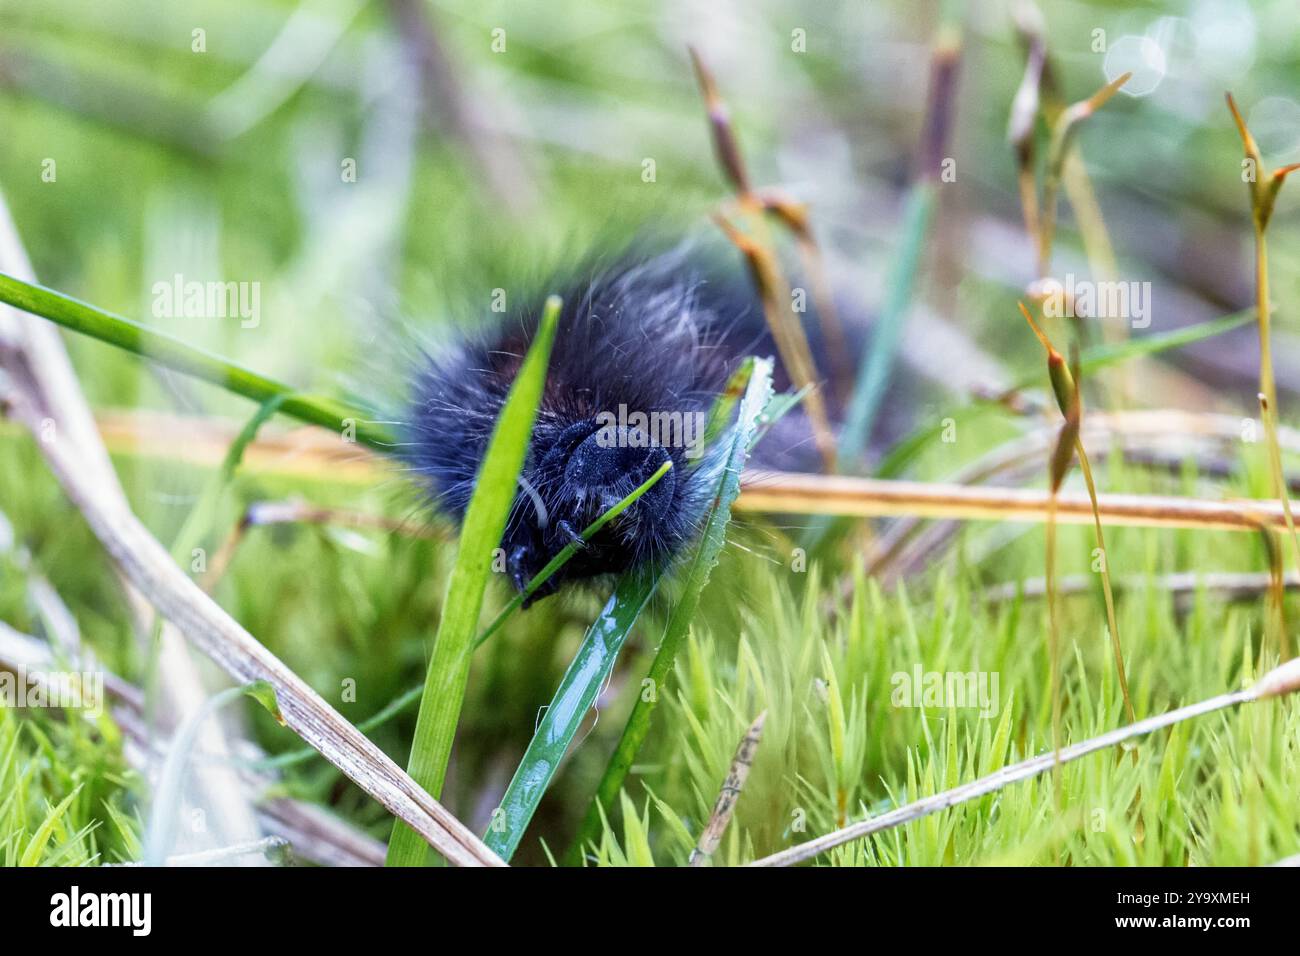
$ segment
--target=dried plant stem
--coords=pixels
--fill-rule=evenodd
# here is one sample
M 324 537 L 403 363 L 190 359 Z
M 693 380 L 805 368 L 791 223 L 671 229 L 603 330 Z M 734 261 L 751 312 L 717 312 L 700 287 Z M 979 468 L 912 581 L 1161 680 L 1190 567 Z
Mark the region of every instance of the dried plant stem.
M 1080 124 L 1104 104 L 1131 78 L 1132 74 L 1127 72 L 1100 89 L 1089 98 L 1075 103 L 1064 109 L 1052 124 L 1051 138 L 1042 187 L 1043 197 L 1040 209 L 1038 240 L 1038 268 L 1040 276 L 1048 275 L 1055 232 L 1057 198 L 1067 157 Z
M 932 47 L 924 125 L 918 151 L 916 172 L 904 199 L 899 239 L 885 286 L 885 298 L 873 328 L 871 347 L 862 357 L 855 385 L 849 400 L 839 444 L 840 458 L 851 465 L 858 465 L 869 444 L 892 377 L 908 316 L 912 311 L 915 289 L 935 214 L 956 103 L 957 74 L 962 52 L 962 3 L 948 0 L 941 4 L 939 24 Z M 820 527 L 810 540 L 819 540 L 826 530 Z
M 1300 567 L 1300 539 L 1297 534 L 1281 459 L 1276 416 L 1277 402 L 1271 347 L 1271 320 L 1268 277 L 1267 248 L 1264 226 L 1256 218 L 1255 234 L 1257 303 L 1257 317 L 1260 346 L 1260 389 L 1258 400 L 1268 448 L 1270 475 L 1274 495 L 1280 500 L 1297 559 L 1297 567 Z M 1280 556 L 1274 556 L 1274 585 L 1272 593 L 1278 620 L 1278 636 L 1279 648 L 1284 648 L 1289 642 L 1285 629 Z
M 82 488 L 107 507 L 127 509 L 126 496 L 96 426 L 59 332 L 52 324 L 0 307 L 0 366 L 36 413 L 25 423 L 36 441 L 37 448 L 47 457 L 56 447 L 78 460 L 77 476 Z M 156 629 L 154 611 L 145 597 L 126 580 L 120 569 L 114 569 L 123 586 L 135 634 L 143 642 L 151 630 L 157 630 L 157 669 L 162 679 L 164 711 L 180 719 L 194 713 L 207 693 L 196 661 L 191 658 L 182 635 L 170 623 Z M 212 765 L 199 769 L 192 792 L 209 812 L 211 838 L 231 842 L 259 835 L 251 804 L 237 788 L 227 767 Z M 0 267 L 22 281 L 35 282 L 35 274 L 4 200 L 0 194 Z M 225 753 L 226 743 L 223 728 L 212 721 L 202 729 L 201 741 L 208 750 Z
M 1054 753 L 1042 754 L 1003 768 L 987 776 L 906 805 L 877 817 L 856 823 L 753 862 L 752 866 L 789 866 L 811 859 L 835 847 L 967 802 L 1042 773 L 1057 766 L 1184 721 L 1243 703 L 1290 694 L 1300 688 L 1300 661 L 1300 657 L 1274 668 L 1249 688 L 1227 693 L 1125 726 Z
M 764 189 L 752 194 L 763 210 L 775 216 L 795 238 L 799 249 L 802 266 L 810 281 L 812 295 L 825 343 L 833 392 L 842 397 L 850 384 L 849 350 L 832 292 L 821 251 L 812 230 L 807 207 L 775 189 Z
M 416 784 L 396 764 L 333 709 L 320 696 L 206 595 L 172 560 L 167 551 L 125 506 L 111 506 L 84 486 L 80 460 L 56 441 L 44 448 L 51 470 L 112 559 L 136 588 L 191 641 L 241 684 L 265 679 L 273 687 L 285 724 L 319 751 L 355 783 L 419 833 L 432 846 L 452 862 L 462 865 L 504 865 L 478 838 Z M 20 394 L 8 397 L 8 412 L 32 428 L 37 424 L 33 409 Z
M 1032 239 L 1038 235 L 1040 217 L 1034 161 L 1036 150 L 1035 125 L 1039 113 L 1046 56 L 1045 42 L 1040 32 L 1022 30 L 1021 35 L 1027 46 L 1026 66 L 1020 85 L 1013 100 L 1008 122 L 1008 139 L 1016 155 L 1018 189 L 1026 232 Z
M 1262 419 L 1265 425 L 1272 484 L 1274 491 L 1281 503 L 1285 520 L 1295 551 L 1298 569 L 1300 566 L 1300 539 L 1297 534 L 1281 459 L 1275 415 L 1264 395 L 1260 393 L 1259 400 Z M 1272 592 L 1278 623 L 1278 645 L 1281 656 L 1288 656 L 1290 641 L 1285 624 L 1283 597 L 1284 558 L 1272 535 L 1265 532 L 1269 547 L 1271 573 L 1274 581 Z
M 763 711 L 750 725 L 737 749 L 708 821 L 689 859 L 689 866 L 697 867 L 706 865 L 719 845 L 734 814 L 737 803 L 746 781 L 761 738 L 767 712 Z
M 1046 61 L 1046 46 L 1041 30 L 1028 29 L 1029 59 L 1017 110 L 1013 109 L 1011 125 L 1020 163 L 1022 202 L 1031 237 L 1038 235 L 1038 276 L 1043 280 L 1049 271 L 1055 227 L 1057 191 L 1063 179 L 1073 188 L 1072 198 L 1083 200 L 1083 214 L 1091 229 L 1090 252 L 1103 256 L 1103 269 L 1114 271 L 1113 253 L 1083 165 L 1072 138 L 1078 125 L 1108 100 L 1132 75 L 1127 72 L 1089 98 L 1062 110 L 1051 109 L 1052 138 L 1044 177 L 1042 205 L 1032 217 L 1029 201 L 1035 195 L 1024 187 L 1027 173 L 1032 178 L 1033 107 L 1038 106 Z M 1108 627 L 1124 702 L 1130 723 L 1136 718 L 1128 687 L 1111 584 L 1096 485 L 1082 439 L 1076 434 L 1074 443 L 1092 507 L 1097 546 L 1101 553 L 1101 572 Z M 1079 374 L 1067 375 L 1063 360 L 1022 303 L 1019 309 L 1047 352 L 1049 376 L 1063 414 L 1070 415 L 1066 390 L 1072 385 L 1077 414 L 1082 415 Z M 1048 521 L 1049 540 L 1054 542 L 1054 521 Z M 1053 693 L 1054 719 L 1059 701 Z M 1049 565 L 1055 560 L 1052 551 L 1048 550 Z M 1050 570 L 1047 577 L 1049 587 L 1054 586 Z M 1053 510 L 1058 485 L 1053 485 Z M 1055 607 L 1054 595 L 1048 599 L 1051 607 Z
M 971 487 L 963 485 L 793 473 L 747 473 L 742 480 L 743 493 L 735 504 L 738 511 L 770 513 L 838 515 L 857 517 L 915 516 L 967 520 L 1044 522 L 1047 518 L 1050 494 L 1043 489 Z M 1104 521 L 1115 526 L 1212 529 L 1257 532 L 1260 527 L 1285 528 L 1284 516 L 1277 502 L 1254 499 L 1206 500 L 1175 496 L 1100 494 L 1096 506 Z M 1058 494 L 1057 521 L 1066 524 L 1092 524 L 1095 520 L 1090 496 L 1064 493 Z
M 219 761 L 233 774 L 238 769 L 237 784 L 241 797 L 255 806 L 262 829 L 289 840 L 297 857 L 323 865 L 370 866 L 383 864 L 384 845 L 322 807 L 284 796 L 264 799 L 276 782 L 275 778 L 232 764 L 248 756 L 263 758 L 261 751 L 247 740 L 231 740 L 229 753 L 223 746 L 218 752 L 203 746 L 195 749 L 207 766 Z M 24 669 L 33 676 L 43 672 L 48 683 L 50 669 L 71 664 L 82 671 L 93 670 L 103 673 L 104 689 L 115 702 L 111 714 L 124 735 L 123 754 L 129 764 L 142 775 L 149 776 L 151 764 L 165 754 L 170 739 L 156 733 L 144 723 L 145 697 L 143 690 L 104 668 L 82 648 L 77 654 L 64 657 L 45 642 L 19 632 L 0 621 L 0 668 L 15 672 Z
M 727 236 L 745 256 L 759 292 L 767 322 L 783 364 L 790 374 L 792 381 L 805 393 L 804 402 L 814 434 L 814 439 L 828 472 L 836 468 L 836 446 L 823 396 L 817 382 L 817 373 L 804 332 L 788 305 L 791 300 L 789 287 L 771 248 L 770 237 L 760 218 L 754 218 L 754 231 L 761 239 L 742 232 L 719 215 L 716 220 Z
M 790 289 L 780 268 L 771 234 L 764 220 L 767 202 L 753 189 L 727 107 L 712 75 L 695 49 L 690 46 L 689 54 L 707 111 L 716 156 L 723 173 L 735 191 L 738 207 L 750 228 L 748 234 L 737 229 L 721 211 L 714 218 L 730 239 L 745 256 L 761 297 L 765 316 L 784 366 L 797 386 L 807 390 L 805 401 L 817 446 L 828 471 L 835 471 L 836 446 L 824 400 L 818 386 L 818 376 L 805 333 L 797 316 L 791 309 Z M 787 223 L 797 222 L 801 225 L 793 230 L 802 243 L 812 239 L 805 214 L 796 212 L 794 205 L 778 201 L 776 210 Z M 834 321 L 834 312 L 823 316 L 823 321 Z
M 1298 566 L 1300 566 L 1300 538 L 1297 534 L 1281 457 L 1276 408 L 1276 398 L 1268 398 L 1266 393 L 1260 393 L 1259 400 L 1262 420 L 1265 426 L 1272 480 L 1274 491 L 1281 503 L 1287 526 L 1293 544 Z M 1271 368 L 1269 386 L 1276 395 L 1276 386 L 1272 383 Z
M 1180 469 L 1189 457 L 1195 457 L 1201 472 L 1225 478 L 1235 469 L 1227 455 L 1240 445 L 1241 417 L 1223 414 L 1159 408 L 1114 412 L 1090 411 L 1081 426 L 1089 447 L 1103 447 L 1120 439 L 1125 453 L 1156 467 Z M 108 449 L 113 455 L 134 455 L 209 466 L 220 464 L 226 448 L 239 432 L 239 425 L 217 418 L 166 413 L 105 410 L 97 413 L 94 421 Z M 243 471 L 322 478 L 327 476 L 330 481 L 370 485 L 383 478 L 386 459 L 360 445 L 341 446 L 336 437 L 319 428 L 301 427 L 282 432 L 269 423 L 245 451 Z M 988 480 L 1016 463 L 1041 454 L 1051 432 L 1046 429 L 1031 431 L 999 447 L 960 471 L 962 484 Z M 1278 436 L 1283 452 L 1300 454 L 1300 432 L 1279 425 Z M 391 521 L 393 531 L 404 534 L 446 536 L 446 532 L 427 530 L 415 522 Z M 315 522 L 317 512 L 309 504 L 298 506 L 304 521 Z M 1214 458 L 1196 442 L 1219 443 L 1222 454 Z M 355 524 L 347 512 L 336 512 L 345 526 Z M 295 506 L 267 503 L 267 509 L 287 508 L 285 519 Z M 370 526 L 370 516 L 356 515 L 357 526 Z M 1300 486 L 1300 478 L 1291 478 L 1289 488 Z
M 1076 143 L 1071 148 L 1066 158 L 1063 176 L 1063 185 L 1093 274 L 1101 283 L 1112 282 L 1118 278 L 1118 269 L 1113 248 L 1100 205 L 1097 200 L 1091 180 Z M 1105 372 L 1114 387 L 1107 391 L 1108 405 L 1113 410 L 1128 404 L 1132 388 L 1133 365 L 1127 362 L 1116 364 Z M 1113 346 L 1120 346 L 1129 339 L 1128 328 L 1123 321 L 1100 323 L 1104 341 Z
M 1193 571 L 1115 581 L 1118 590 L 1152 587 L 1158 591 L 1170 593 L 1176 597 L 1193 595 L 1201 589 L 1220 593 L 1224 600 L 1253 600 L 1270 588 L 1273 575 L 1269 572 L 1199 572 Z M 1046 581 L 1042 578 L 1010 581 L 989 588 L 982 592 L 981 601 L 990 604 L 1042 597 L 1046 595 Z M 1057 595 L 1079 595 L 1091 591 L 1095 582 L 1090 574 L 1080 574 L 1057 578 L 1056 587 Z M 1300 589 L 1300 575 L 1292 573 L 1285 576 L 1284 585 L 1290 589 Z
M 820 514 L 865 517 L 908 517 L 965 520 L 1003 520 L 1044 521 L 1046 493 L 1027 489 L 976 487 L 955 483 L 933 483 L 749 470 L 742 476 L 742 492 L 735 509 L 752 513 Z M 1278 503 L 1254 499 L 1211 501 L 1173 496 L 1125 495 L 1098 495 L 1101 518 L 1108 524 L 1131 527 L 1199 528 L 1256 532 L 1261 525 L 1285 529 L 1285 517 Z M 1160 434 L 1187 432 L 1196 437 L 1217 440 L 1236 433 L 1240 421 L 1232 416 L 1195 415 L 1173 410 L 1129 412 L 1114 417 L 1098 413 L 1085 420 L 1084 429 L 1097 428 L 1101 438 L 1111 433 Z M 1069 524 L 1094 523 L 1090 499 L 1062 493 L 1058 521 Z M 260 439 L 249 447 L 250 458 L 263 458 L 279 447 L 276 439 Z M 189 419 L 177 419 L 172 423 L 160 418 L 158 427 L 181 434 Z M 114 435 L 123 430 L 119 420 L 110 416 Z M 309 511 L 298 512 L 302 520 L 316 520 Z M 1295 434 L 1283 428 L 1289 442 L 1300 440 Z M 358 515 L 356 526 L 369 524 Z M 343 524 L 354 525 L 353 520 L 344 517 Z M 120 440 L 111 447 L 122 448 Z
M 1030 18 L 1022 23 L 1022 35 L 1028 46 L 1028 63 L 1010 122 L 1011 140 L 1017 150 L 1024 220 L 1032 238 L 1036 234 L 1039 278 L 1047 276 L 1056 226 L 1057 189 L 1063 181 L 1083 225 L 1089 254 L 1099 265 L 1102 278 L 1114 273 L 1114 255 L 1088 175 L 1073 140 L 1076 127 L 1116 93 L 1131 76 L 1127 72 L 1089 98 L 1062 109 L 1051 95 L 1044 110 L 1052 127 L 1052 138 L 1043 188 L 1043 206 L 1038 207 L 1032 165 L 1034 154 L 1034 116 L 1044 104 L 1041 89 L 1048 78 L 1047 47 L 1039 18 Z M 1115 666 L 1130 722 L 1137 718 L 1130 698 L 1112 588 L 1096 485 L 1082 439 L 1076 437 L 1075 446 L 1088 490 L 1101 560 L 1101 585 L 1106 604 L 1106 621 L 1115 655 Z M 1050 373 L 1053 358 L 1060 358 L 1022 304 L 1021 311 L 1048 353 Z M 1054 538 L 1051 522 L 1047 532 Z M 1048 562 L 1054 561 L 1049 549 Z M 1048 574 L 1049 588 L 1054 583 Z
M 218 465 L 242 426 L 220 417 L 187 415 L 143 409 L 103 409 L 96 411 L 95 424 L 108 450 L 116 455 L 131 455 L 208 466 Z M 282 429 L 269 422 L 246 449 L 243 465 L 244 471 L 266 471 L 306 478 L 327 478 L 333 486 L 342 483 L 371 484 L 381 479 L 386 460 L 362 444 L 340 442 L 338 435 L 312 426 Z
M 1285 590 L 1285 559 L 1278 535 L 1267 529 L 1262 529 L 1261 534 L 1269 562 L 1268 581 L 1268 598 L 1267 605 L 1271 610 L 1271 627 L 1275 643 L 1284 658 L 1290 642 L 1287 635 L 1284 600 Z M 1265 645 L 1261 644 L 1261 656 Z

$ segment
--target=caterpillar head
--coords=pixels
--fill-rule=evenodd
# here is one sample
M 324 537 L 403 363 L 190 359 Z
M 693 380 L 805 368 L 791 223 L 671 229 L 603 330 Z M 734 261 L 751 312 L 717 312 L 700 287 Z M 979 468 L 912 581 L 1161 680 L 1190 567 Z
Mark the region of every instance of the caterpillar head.
M 564 578 L 619 572 L 658 550 L 667 550 L 681 534 L 679 474 L 683 462 L 638 426 L 613 425 L 592 417 L 557 429 L 539 428 L 534 437 L 532 462 L 520 480 L 520 493 L 516 501 L 516 516 L 507 532 L 506 553 L 510 577 L 519 591 L 549 560 L 570 543 L 579 543 L 579 550 L 564 569 L 534 595 L 534 599 L 557 589 Z M 644 493 L 584 543 L 580 536 L 584 529 L 650 479 L 666 462 L 674 465 Z

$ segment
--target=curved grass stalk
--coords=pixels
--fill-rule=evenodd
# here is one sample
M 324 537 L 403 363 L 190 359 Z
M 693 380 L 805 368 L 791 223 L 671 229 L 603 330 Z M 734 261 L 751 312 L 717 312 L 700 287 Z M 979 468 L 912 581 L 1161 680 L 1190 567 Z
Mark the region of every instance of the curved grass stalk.
M 1283 600 L 1286 587 L 1285 559 L 1283 549 L 1275 532 L 1266 528 L 1261 528 L 1260 533 L 1268 561 L 1269 569 L 1267 573 L 1267 598 L 1266 605 L 1272 612 L 1268 619 L 1271 623 L 1272 636 L 1279 650 L 1284 652 L 1290 643 L 1286 633 L 1285 609 Z M 1266 639 L 1260 646 L 1261 661 L 1268 641 Z M 1269 637 L 1269 631 L 1265 631 L 1265 638 Z M 1283 660 L 1287 656 L 1283 653 Z
M 219 467 L 203 487 L 198 499 L 187 515 L 172 544 L 171 551 L 173 558 L 182 565 L 189 559 L 192 549 L 198 546 L 206 533 L 211 530 L 222 493 L 232 480 L 249 444 L 253 442 L 262 425 L 279 410 L 288 396 L 278 394 L 262 404 L 231 443 Z
M 828 412 L 818 386 L 818 375 L 807 337 L 799 318 L 790 308 L 790 291 L 776 254 L 772 237 L 763 213 L 773 211 L 800 241 L 802 247 L 813 239 L 804 212 L 782 197 L 755 193 L 727 106 L 713 76 L 694 46 L 687 47 L 697 82 L 707 112 L 716 160 L 736 197 L 735 209 L 749 225 L 748 233 L 735 228 L 726 212 L 719 210 L 714 217 L 720 228 L 746 259 L 762 303 L 764 315 L 784 365 L 797 387 L 807 390 L 807 406 L 814 439 L 828 471 L 835 471 L 835 443 Z M 843 339 L 836 324 L 831 341 Z M 834 315 L 822 314 L 823 321 L 834 323 Z M 814 251 L 813 261 L 820 262 Z
M 1274 493 L 1280 500 L 1297 561 L 1300 568 L 1300 537 L 1297 533 L 1281 459 L 1277 417 L 1277 395 L 1271 351 L 1271 328 L 1266 241 L 1264 227 L 1257 220 L 1255 237 L 1256 255 L 1257 310 L 1260 348 L 1260 389 L 1258 400 L 1268 448 L 1270 475 Z M 1280 619 L 1283 613 L 1280 586 L 1275 595 Z M 1279 635 L 1279 648 L 1288 643 L 1284 625 Z
M 1255 313 L 1253 308 L 1175 330 L 1122 341 L 1091 346 L 1082 350 L 1079 364 L 1083 373 L 1090 374 L 1136 358 L 1156 355 L 1166 351 L 1214 337 L 1239 328 L 1252 321 Z M 918 427 L 910 434 L 896 443 L 882 460 L 875 473 L 878 478 L 896 477 L 918 458 L 942 431 L 941 427 L 928 424 Z M 967 416 L 984 415 L 1003 407 L 998 401 L 978 397 L 967 412 Z M 1018 380 L 1001 394 L 1000 399 L 1035 385 L 1038 380 L 1037 374 L 1030 374 Z
M 0 272 L 0 301 L 174 370 L 211 383 L 261 404 L 279 396 L 282 412 L 305 422 L 318 425 L 340 434 L 354 430 L 357 441 L 381 449 L 391 448 L 397 439 L 380 423 L 370 422 L 359 412 L 329 398 L 301 394 L 284 384 L 175 337 L 48 288 Z
M 896 364 L 904 326 L 911 309 L 918 276 L 938 200 L 938 191 L 957 104 L 957 75 L 963 47 L 963 20 L 967 4 L 961 0 L 946 0 L 940 5 L 939 20 L 932 43 L 925 115 L 916 171 L 907 193 L 899 243 L 890 266 L 884 305 L 875 326 L 871 348 L 864 353 L 839 439 L 839 459 L 853 470 L 868 446 Z
M 1069 151 L 1080 124 L 1105 104 L 1132 76 L 1132 72 L 1126 72 L 1100 89 L 1089 98 L 1075 103 L 1063 110 L 1053 123 L 1043 182 L 1043 197 L 1039 212 L 1038 253 L 1038 270 L 1040 277 L 1048 274 L 1055 231 L 1057 198 Z
M 852 463 L 860 459 L 868 443 L 889 384 L 901 341 L 903 326 L 911 308 L 916 279 L 937 200 L 937 187 L 931 179 L 925 179 L 915 184 L 909 195 L 900 233 L 902 238 L 891 270 L 886 301 L 876 325 L 872 347 L 865 352 L 849 404 L 846 420 L 840 436 L 839 455 L 842 461 Z
M 1059 612 L 1055 565 L 1056 547 L 1056 490 L 1051 493 L 1046 528 L 1046 550 L 1045 567 L 1046 599 L 1049 621 L 1049 694 L 1051 705 L 1051 721 L 1054 762 L 1053 783 L 1056 804 L 1058 812 L 1062 805 L 1061 783 L 1059 770 L 1061 749 L 1060 649 Z
M 255 438 L 262 425 L 280 408 L 287 396 L 274 396 L 261 405 L 230 444 L 217 471 L 205 483 L 194 506 L 189 511 L 170 548 L 171 557 L 183 568 L 189 564 L 193 549 L 197 548 L 205 535 L 212 528 L 222 493 L 233 478 L 247 447 Z M 154 706 L 157 700 L 158 663 L 162 645 L 163 617 L 155 616 L 148 646 L 150 651 L 146 665 L 143 683 L 146 693 L 146 722 L 151 728 L 154 724 Z

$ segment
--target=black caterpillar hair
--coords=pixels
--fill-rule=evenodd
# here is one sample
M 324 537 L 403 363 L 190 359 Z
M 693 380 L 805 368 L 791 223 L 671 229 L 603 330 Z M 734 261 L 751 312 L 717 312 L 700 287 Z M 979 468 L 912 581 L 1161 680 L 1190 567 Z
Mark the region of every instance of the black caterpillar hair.
M 648 256 L 629 253 L 611 266 L 587 268 L 584 279 L 559 286 L 563 307 L 531 443 L 501 544 L 511 580 L 521 592 L 534 574 L 597 517 L 640 485 L 670 458 L 674 467 L 649 491 L 586 544 L 533 598 L 552 593 L 566 582 L 617 573 L 649 561 L 669 561 L 696 532 L 718 473 L 718 453 L 661 441 L 662 435 L 648 435 L 633 413 L 679 415 L 681 422 L 701 423 L 747 350 L 735 347 L 738 330 L 754 327 L 757 304 L 739 276 L 717 281 L 692 265 L 693 254 L 684 248 Z M 400 448 L 439 509 L 461 521 L 473 491 L 476 474 L 511 384 L 536 332 L 542 305 L 541 298 L 511 312 L 499 327 L 441 355 L 421 354 Z

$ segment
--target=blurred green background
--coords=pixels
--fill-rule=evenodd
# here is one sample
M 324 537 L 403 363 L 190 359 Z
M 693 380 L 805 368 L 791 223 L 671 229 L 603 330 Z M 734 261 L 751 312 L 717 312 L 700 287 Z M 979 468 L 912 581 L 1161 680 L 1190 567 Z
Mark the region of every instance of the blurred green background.
M 729 189 L 716 164 L 686 45 L 698 48 L 726 97 L 753 179 L 804 200 L 851 322 L 879 313 L 916 164 L 940 4 L 929 2 L 561 2 L 6 0 L 0 1 L 0 188 L 42 283 L 158 327 L 306 390 L 388 396 L 395 387 L 384 349 L 399 327 L 441 334 L 488 320 L 493 289 L 540 285 L 595 243 L 620 243 L 649 228 L 706 236 Z M 1294 0 L 1097 3 L 1044 0 L 1040 14 L 1062 97 L 1081 100 L 1124 70 L 1136 71 L 1128 89 L 1084 125 L 1079 141 L 1123 279 L 1152 283 L 1152 334 L 1202 322 L 1253 304 L 1250 221 L 1238 139 L 1222 96 L 1234 92 L 1270 166 L 1300 161 L 1300 41 Z M 897 376 L 931 382 L 921 422 L 962 414 L 974 383 L 1040 374 L 1042 354 L 1014 307 L 1034 273 L 1033 247 L 1024 234 L 1006 122 L 1026 60 L 1013 23 L 1019 4 L 989 0 L 966 9 L 950 145 L 956 179 L 942 183 Z M 342 712 L 359 721 L 419 681 L 448 566 L 441 543 L 292 524 L 251 531 L 216 594 L 223 605 L 333 702 L 349 677 L 360 690 Z M 746 665 L 735 640 L 794 646 L 816 630 L 815 598 L 843 593 L 834 580 L 782 582 L 794 622 L 754 617 L 773 589 L 766 567 L 791 528 L 746 527 L 724 567 L 685 683 L 713 724 L 682 706 L 656 740 L 708 729 L 707 759 L 646 772 L 692 827 L 685 803 L 712 803 L 699 789 L 720 775 L 751 714 L 742 704 Z M 476 828 L 483 825 L 599 598 L 581 595 L 538 605 L 483 654 L 472 682 L 447 802 Z M 0 512 L 75 614 L 85 637 L 120 673 L 145 672 L 109 569 L 28 442 L 9 431 L 0 443 Z M 1150 595 L 1124 607 L 1144 709 L 1212 693 L 1240 661 L 1216 643 L 1215 628 L 1258 638 L 1258 619 L 1216 603 L 1196 620 L 1205 656 L 1162 671 L 1168 642 L 1187 638 L 1172 603 Z M 1255 330 L 1249 328 L 1129 368 L 1133 404 L 1255 415 Z M 148 409 L 243 420 L 250 405 L 90 341 L 67 339 L 89 401 L 98 410 Z M 359 482 L 326 472 L 307 478 L 270 469 L 243 472 L 223 520 L 232 528 L 250 502 L 291 498 L 418 521 L 399 476 Z M 1299 389 L 1297 188 L 1283 189 L 1270 231 L 1278 372 L 1285 421 Z M 164 541 L 175 533 L 207 472 L 193 463 L 122 453 L 115 459 L 134 506 Z M 154 284 L 185 278 L 259 283 L 260 321 L 156 315 Z M 1042 544 L 986 530 L 953 548 L 957 590 L 1042 573 Z M 546 804 L 535 830 L 564 844 L 622 718 L 616 703 Z M 985 834 L 976 819 L 962 859 L 1044 861 L 1063 845 L 1051 824 L 1003 820 Z M 1207 555 L 1197 534 L 1117 532 L 1115 549 L 1136 573 L 1197 568 Z M 283 788 L 331 806 L 383 839 L 387 816 L 319 762 L 294 769 Z M 864 807 L 887 797 L 880 780 L 908 780 L 910 750 L 930 733 L 905 721 L 862 747 Z M 915 468 L 916 477 L 945 477 L 1017 431 L 995 421 Z M 0 617 L 24 631 L 43 630 L 12 554 L 1 561 Z M 966 626 L 993 630 L 1008 661 L 1021 640 L 1041 654 L 1041 625 L 982 608 Z M 1112 489 L 1221 494 L 1188 471 L 1166 479 L 1118 470 L 1102 482 Z M 772 808 L 730 851 L 734 860 L 785 846 L 784 805 Z M 1188 772 L 1187 815 L 1204 822 L 1227 810 L 1210 769 Z M 1054 271 L 1089 275 L 1090 262 L 1064 202 Z M 857 592 L 875 625 L 905 645 L 907 606 Z M 1043 742 L 1038 657 L 1021 672 L 1036 714 L 1016 730 L 1027 753 Z M 1146 862 L 1229 859 L 1173 839 L 1141 848 Z M 1251 542 L 1215 540 L 1214 569 L 1262 567 Z M 758 783 L 781 795 L 807 783 L 808 750 Z M 953 654 L 952 609 L 936 603 L 920 630 Z M 401 763 L 413 719 L 411 712 L 374 733 Z M 1077 862 L 1132 861 L 1112 845 L 1069 844 Z M 1087 534 L 1063 533 L 1064 571 L 1086 568 Z M 265 747 L 292 750 L 296 743 L 261 714 L 249 714 Z M 1132 791 L 1095 780 L 1121 814 L 1135 789 L 1178 799 L 1135 776 Z M 67 743 L 49 748 L 52 764 L 103 780 Z M 1267 490 L 1256 463 L 1233 471 L 1237 492 Z M 862 678 L 874 668 L 851 640 L 837 662 Z M 1268 817 L 1265 845 L 1282 853 L 1291 818 Z M 921 844 L 916 861 L 950 862 L 957 843 Z M 85 837 L 106 856 L 129 855 L 129 838 Z M 139 783 L 123 768 L 122 805 L 140 814 Z M 1106 649 L 1091 642 L 1089 673 L 1106 673 Z M 806 651 L 798 667 L 818 669 L 818 652 Z M 101 804 L 86 804 L 87 821 L 106 818 Z M 531 836 L 523 858 L 546 859 Z M 1095 630 L 1096 607 L 1078 613 Z

